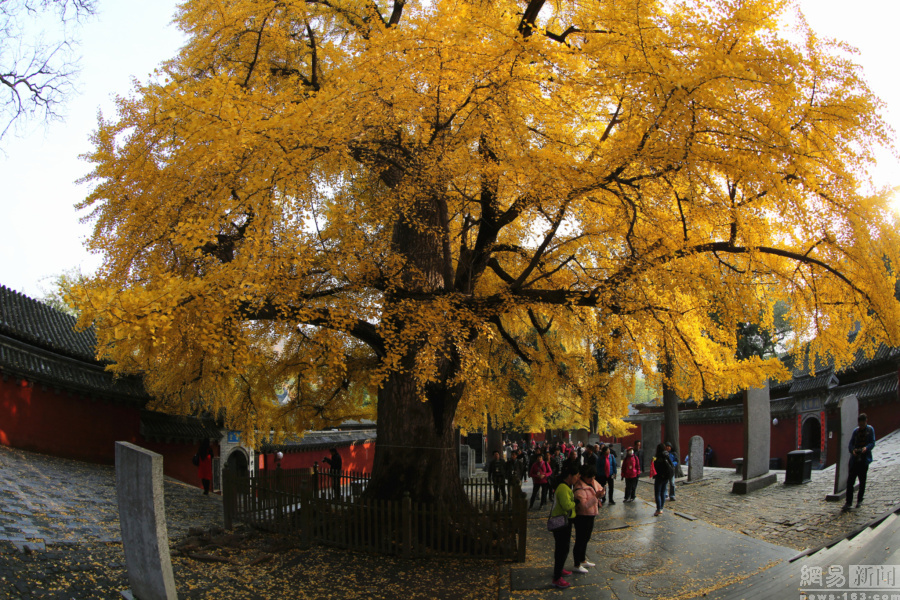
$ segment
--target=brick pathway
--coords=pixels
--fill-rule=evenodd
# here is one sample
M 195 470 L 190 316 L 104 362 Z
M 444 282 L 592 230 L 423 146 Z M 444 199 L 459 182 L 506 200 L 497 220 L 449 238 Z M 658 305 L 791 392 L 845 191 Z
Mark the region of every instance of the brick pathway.
M 708 470 L 705 481 L 679 485 L 678 499 L 660 520 L 652 517 L 653 507 L 643 502 L 622 505 L 622 486 L 616 486 L 617 505 L 606 511 L 607 529 L 596 536 L 597 570 L 579 580 L 580 588 L 564 592 L 571 600 L 654 596 L 655 592 L 675 594 L 682 590 L 713 590 L 741 570 L 744 576 L 767 565 L 757 563 L 820 544 L 850 530 L 900 502 L 900 431 L 877 441 L 866 500 L 861 510 L 841 514 L 839 504 L 823 500 L 833 486 L 833 469 L 813 473 L 813 482 L 799 486 L 774 485 L 744 497 L 730 493 L 734 470 Z M 217 496 L 204 497 L 199 489 L 170 480 L 165 485 L 167 519 L 176 581 L 182 599 L 219 598 L 225 591 L 230 598 L 264 599 L 293 597 L 313 600 L 335 592 L 345 600 L 400 597 L 410 600 L 441 598 L 451 600 L 501 598 L 529 600 L 543 595 L 547 581 L 551 547 L 544 525 L 547 510 L 531 513 L 528 563 L 500 569 L 488 561 L 412 561 L 315 547 L 300 551 L 291 539 L 239 530 L 236 544 L 203 551 L 217 554 L 211 563 L 188 558 L 174 548 L 192 526 L 206 529 L 221 524 L 221 500 Z M 113 599 L 128 586 L 118 528 L 114 468 L 66 460 L 0 447 L 0 598 Z M 650 501 L 653 488 L 642 482 L 638 495 Z M 702 540 L 684 555 L 684 540 Z M 703 520 L 691 521 L 674 515 L 677 510 Z M 660 551 L 650 557 L 641 544 Z M 641 573 L 628 574 L 639 563 Z M 620 519 L 628 528 L 617 529 Z
M 812 472 L 812 481 L 802 485 L 784 485 L 784 471 L 778 472 L 778 483 L 748 495 L 731 494 L 732 483 L 741 479 L 732 469 L 704 469 L 704 480 L 693 483 L 683 482 L 677 486 L 676 502 L 666 504 L 666 509 L 687 513 L 715 525 L 775 544 L 800 550 L 818 546 L 865 523 L 900 503 L 900 430 L 877 441 L 868 475 L 866 497 L 860 508 L 847 513 L 841 511 L 842 502 L 828 502 L 824 498 L 833 491 L 835 467 Z M 642 481 L 637 494 L 649 502 L 653 501 L 652 484 Z
M 120 542 L 114 467 L 92 464 L 31 453 L 0 446 L 0 541 L 12 542 L 20 551 L 27 546 L 34 550 L 44 549 L 42 545 L 68 545 L 78 543 L 103 543 Z M 167 520 L 170 538 L 185 535 L 189 527 L 221 524 L 221 502 L 219 496 L 204 496 L 199 488 L 168 479 L 165 488 Z
M 0 598 L 113 598 L 128 587 L 119 529 L 114 468 L 27 452 L 0 446 Z M 221 499 L 217 496 L 203 496 L 201 489 L 168 479 L 165 485 L 166 515 L 170 540 L 183 537 L 191 527 L 207 528 L 221 523 Z

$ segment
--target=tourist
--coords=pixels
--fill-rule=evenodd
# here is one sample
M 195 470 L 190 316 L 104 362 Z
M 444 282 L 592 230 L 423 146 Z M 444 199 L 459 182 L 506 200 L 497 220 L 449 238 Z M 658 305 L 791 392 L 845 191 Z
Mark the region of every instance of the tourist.
M 514 489 L 512 486 L 519 483 L 521 480 L 525 470 L 525 466 L 519 450 L 514 450 L 510 459 L 506 464 L 507 470 L 507 477 L 510 489 Z
M 342 459 L 335 447 L 330 449 L 331 456 L 322 460 L 330 465 L 330 471 L 332 479 L 332 485 L 333 499 L 341 499 L 341 491 L 340 487 L 342 467 Z
M 198 476 L 201 480 L 204 491 L 204 495 L 209 495 L 211 483 L 213 477 L 212 468 L 213 451 L 210 445 L 209 439 L 202 439 L 199 448 L 197 455 Z
M 598 457 L 594 452 L 593 446 L 588 446 L 585 451 L 582 463 L 583 462 L 584 465 L 588 465 L 596 468 Z
M 617 471 L 617 466 L 616 457 L 610 453 L 610 448 L 604 444 L 600 449 L 600 455 L 598 459 L 596 470 L 600 483 L 606 489 L 606 499 L 610 505 L 614 505 L 614 484 Z
M 665 446 L 658 444 L 655 455 L 652 461 L 650 473 L 654 480 L 654 495 L 657 509 L 653 516 L 658 516 L 662 514 L 666 498 L 665 494 L 666 488 L 670 477 L 674 471 L 669 455 L 666 451 Z
M 577 468 L 581 466 L 578 459 L 577 454 L 574 450 L 570 450 L 563 464 L 562 469 L 563 473 L 568 472 L 571 466 L 575 466 Z
M 559 448 L 552 450 L 552 457 L 551 455 L 550 465 L 553 471 L 554 476 L 557 480 L 563 478 L 563 463 L 565 459 L 560 453 Z
M 550 476 L 552 475 L 552 469 L 546 459 L 545 455 L 538 454 L 536 462 L 532 465 L 530 473 L 533 485 L 533 490 L 530 502 L 529 509 L 533 508 L 538 493 L 540 493 L 540 504 L 539 509 L 542 509 L 546 502 L 548 497 Z
M 527 482 L 529 471 L 529 467 L 530 463 L 529 461 L 527 447 L 523 440 L 523 447 L 527 450 L 519 449 L 517 459 L 520 464 L 519 466 L 520 478 L 523 483 Z
M 873 459 L 871 454 L 875 444 L 875 435 L 874 428 L 867 424 L 867 416 L 864 412 L 858 415 L 858 426 L 851 435 L 849 446 L 851 454 L 849 461 L 849 471 L 847 485 L 846 501 L 843 507 L 844 512 L 851 509 L 854 488 L 857 478 L 859 481 L 859 489 L 857 497 L 856 508 L 860 506 L 864 498 L 868 468 Z
M 668 484 L 668 494 L 667 499 L 670 501 L 675 501 L 675 476 L 679 464 L 677 454 L 673 451 L 673 446 L 671 442 L 666 442 L 665 447 L 666 453 L 672 465 L 671 475 Z
M 622 478 L 625 482 L 625 497 L 624 502 L 633 502 L 636 498 L 636 491 L 638 483 L 638 479 L 641 473 L 641 466 L 637 456 L 634 452 L 634 449 L 629 447 L 626 452 L 626 456 L 623 461 L 621 470 L 622 474 Z
M 566 524 L 553 531 L 555 545 L 554 554 L 554 568 L 552 586 L 559 588 L 567 588 L 571 584 L 562 578 L 572 573 L 564 569 L 565 562 L 568 556 L 570 545 L 572 529 L 572 521 L 576 516 L 573 487 L 578 478 L 578 469 L 574 466 L 563 473 L 563 479 L 556 488 L 554 505 L 551 511 L 551 517 L 564 515 L 567 520 Z
M 705 466 L 711 467 L 715 467 L 715 456 L 712 447 L 708 444 L 705 451 L 704 456 L 704 462 Z
M 604 489 L 595 479 L 596 471 L 593 466 L 585 465 L 580 468 L 580 476 L 573 489 L 576 503 L 576 516 L 574 520 L 575 540 L 573 551 L 574 568 L 572 572 L 587 573 L 587 567 L 594 567 L 595 564 L 587 560 L 586 551 L 594 526 L 594 521 L 599 509 L 600 502 L 605 493 Z
M 494 497 L 494 502 L 500 502 L 502 496 L 502 502 L 506 502 L 507 498 L 506 491 L 507 467 L 506 462 L 498 449 L 493 452 L 493 459 L 489 462 L 488 469 L 488 479 L 493 483 Z
M 641 472 L 643 473 L 644 457 L 644 452 L 642 443 L 641 439 L 634 442 L 634 453 L 638 460 L 641 468 Z

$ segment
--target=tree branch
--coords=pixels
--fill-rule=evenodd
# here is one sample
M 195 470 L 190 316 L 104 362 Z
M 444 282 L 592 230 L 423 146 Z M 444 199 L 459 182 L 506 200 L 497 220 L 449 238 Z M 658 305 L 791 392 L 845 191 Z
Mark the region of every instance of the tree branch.
M 507 343 L 519 358 L 524 362 L 529 365 L 533 363 L 533 361 L 521 348 L 518 343 L 505 329 L 499 316 L 496 316 L 489 320 L 496 326 L 501 336 Z
M 380 357 L 386 356 L 386 350 L 382 336 L 379 334 L 376 326 L 362 319 L 337 319 L 341 326 L 335 325 L 335 318 L 328 308 L 313 309 L 317 316 L 308 316 L 308 309 L 302 309 L 290 307 L 279 307 L 268 301 L 259 306 L 254 306 L 246 302 L 241 304 L 239 311 L 243 318 L 251 320 L 262 320 L 290 322 L 326 328 L 347 333 L 370 347 Z M 309 297 L 322 297 L 326 293 L 317 293 Z M 353 324 L 348 328 L 344 325 L 348 322 Z

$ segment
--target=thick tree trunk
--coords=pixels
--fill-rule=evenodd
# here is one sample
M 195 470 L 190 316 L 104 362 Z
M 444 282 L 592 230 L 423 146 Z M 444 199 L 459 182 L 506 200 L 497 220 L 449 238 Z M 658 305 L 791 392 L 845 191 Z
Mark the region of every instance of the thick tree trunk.
M 492 459 L 493 453 L 495 451 L 503 452 L 503 445 L 502 432 L 501 430 L 490 416 L 488 416 L 487 427 L 487 455 L 485 459 L 485 463 Z
M 673 451 L 677 458 L 681 456 L 678 440 L 679 440 L 679 425 L 678 398 L 674 391 L 664 384 L 663 389 L 664 422 L 665 436 L 664 443 L 671 442 Z M 683 475 L 680 458 L 676 470 L 676 477 L 682 477 Z
M 448 503 L 455 506 L 467 506 L 468 502 L 460 480 L 455 435 L 454 418 L 460 390 L 437 385 L 430 386 L 426 391 L 427 401 L 423 402 L 416 396 L 414 380 L 406 373 L 392 373 L 379 391 L 377 419 L 377 438 L 372 477 L 367 490 L 367 496 L 383 499 L 401 499 L 407 492 L 413 501 Z
M 388 375 L 378 393 L 377 438 L 372 477 L 366 493 L 369 497 L 384 499 L 400 499 L 407 493 L 415 502 L 442 503 L 457 507 L 470 506 L 460 481 L 456 447 L 454 416 L 463 391 L 462 385 L 450 385 L 462 364 L 455 348 L 448 340 L 446 356 L 438 365 L 439 375 L 434 383 L 426 385 L 424 402 L 417 394 L 414 377 L 416 354 L 422 346 L 421 341 L 411 340 L 396 370 Z M 448 244 L 446 204 L 442 198 L 425 195 L 410 206 L 408 212 L 398 215 L 392 237 L 392 247 L 407 260 L 398 290 L 386 295 L 384 318 L 397 332 L 405 329 L 403 310 L 394 310 L 390 303 L 412 291 L 421 296 L 452 286 L 452 265 Z

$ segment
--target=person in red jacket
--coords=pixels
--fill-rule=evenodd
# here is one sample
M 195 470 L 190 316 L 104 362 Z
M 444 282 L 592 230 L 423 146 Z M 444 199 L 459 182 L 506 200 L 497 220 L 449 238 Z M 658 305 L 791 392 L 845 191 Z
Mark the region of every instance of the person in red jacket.
M 537 459 L 532 465 L 529 473 L 532 479 L 533 487 L 533 491 L 528 509 L 532 509 L 539 490 L 541 491 L 541 500 L 539 509 L 543 507 L 547 500 L 549 491 L 549 480 L 553 472 L 551 467 L 547 461 L 546 455 L 538 455 Z
M 636 496 L 636 491 L 638 483 L 638 478 L 642 472 L 640 461 L 633 448 L 629 447 L 626 452 L 626 456 L 621 466 L 622 479 L 625 480 L 625 497 L 624 502 L 631 502 L 635 500 Z
M 213 476 L 212 471 L 212 466 L 213 452 L 208 439 L 201 440 L 201 442 L 198 454 L 199 461 L 198 464 L 198 475 L 202 482 L 204 490 L 204 496 L 209 494 L 211 482 Z

